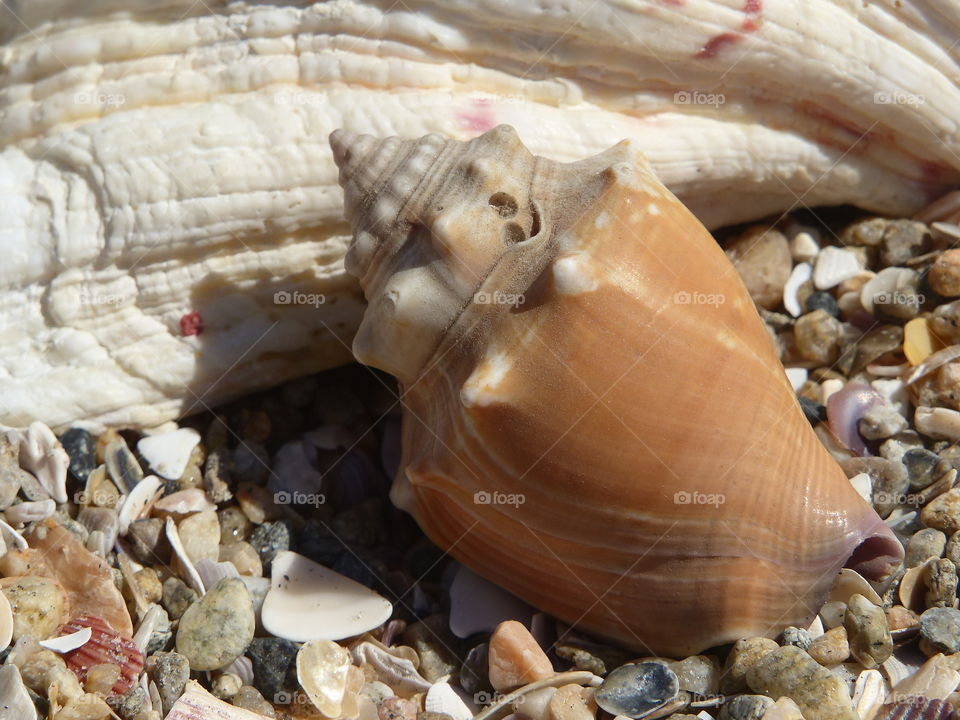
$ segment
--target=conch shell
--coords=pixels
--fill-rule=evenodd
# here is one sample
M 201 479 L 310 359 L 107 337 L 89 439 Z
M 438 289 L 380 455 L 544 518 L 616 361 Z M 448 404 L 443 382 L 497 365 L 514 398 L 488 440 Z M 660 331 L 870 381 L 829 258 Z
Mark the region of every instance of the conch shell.
M 647 652 L 682 656 L 748 635 L 776 635 L 785 625 L 809 623 L 845 562 L 872 579 L 887 575 L 902 559 L 902 546 L 855 490 L 813 435 L 741 280 L 711 235 L 661 183 L 629 140 L 584 161 L 563 164 L 532 156 L 509 126 L 500 126 L 467 143 L 429 135 L 412 142 L 336 131 L 330 137 L 355 237 L 345 262 L 360 280 L 369 304 L 352 348 L 358 360 L 394 374 L 403 386 L 402 466 L 391 493 L 395 503 L 412 513 L 429 537 L 471 568 L 566 622 Z

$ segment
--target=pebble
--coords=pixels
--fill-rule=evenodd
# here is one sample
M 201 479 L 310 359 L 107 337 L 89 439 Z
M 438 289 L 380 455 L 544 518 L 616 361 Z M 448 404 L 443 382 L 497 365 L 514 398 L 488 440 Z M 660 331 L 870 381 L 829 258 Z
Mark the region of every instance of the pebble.
M 679 682 L 676 674 L 662 662 L 643 662 L 621 666 L 610 673 L 596 691 L 595 700 L 599 707 L 615 716 L 620 715 L 635 718 L 641 717 L 671 702 L 679 693 Z
M 807 650 L 808 654 L 821 665 L 828 666 L 835 665 L 848 659 L 850 655 L 850 650 L 845 627 L 840 626 L 829 630 L 812 642 Z
M 230 703 L 235 706 L 254 713 L 271 718 L 276 718 L 276 712 L 274 708 L 255 687 L 247 685 L 243 685 L 234 696 L 230 699 Z
M 688 657 L 681 661 L 667 661 L 668 667 L 677 675 L 679 684 L 680 690 L 702 696 L 714 695 L 718 693 L 721 673 L 720 668 L 715 658 L 703 655 Z
M 417 720 L 418 708 L 417 704 L 409 700 L 398 697 L 388 697 L 382 701 L 378 709 L 379 720 Z
M 0 588 L 8 601 L 13 614 L 13 641 L 28 635 L 37 640 L 44 640 L 55 635 L 58 628 L 67 618 L 66 614 L 69 607 L 69 601 L 65 591 L 55 580 L 46 577 L 25 576 L 3 578 L 0 582 Z
M 269 572 L 272 561 L 278 554 L 289 550 L 291 543 L 290 530 L 286 523 L 279 521 L 274 522 L 266 522 L 255 528 L 248 538 L 248 542 L 259 554 L 264 571 Z
M 915 533 L 908 541 L 906 547 L 904 565 L 908 568 L 914 567 L 923 563 L 930 557 L 938 558 L 943 556 L 947 542 L 947 537 L 942 531 L 932 528 L 924 528 Z
M 903 265 L 912 258 L 928 251 L 931 243 L 930 231 L 924 223 L 903 219 L 889 221 L 880 245 L 879 261 L 886 266 L 898 266 Z
M 90 432 L 78 427 L 71 427 L 58 438 L 69 457 L 69 472 L 81 483 L 85 483 L 89 475 L 97 467 L 95 446 L 97 441 Z
M 255 627 L 255 616 L 250 595 L 243 582 L 235 578 L 225 578 L 204 596 L 190 606 L 181 616 L 176 641 L 177 651 L 188 658 L 192 670 L 214 670 L 231 662 L 243 653 L 253 638 Z
M 147 692 L 138 685 L 133 687 L 123 695 L 112 695 L 105 700 L 112 710 L 124 720 L 139 720 L 138 716 L 142 717 L 141 712 L 145 707 L 148 697 Z
M 468 651 L 460 671 L 460 684 L 468 694 L 473 695 L 483 692 L 491 692 L 493 689 L 489 682 L 488 643 L 481 643 Z M 606 670 L 602 673 L 606 675 Z
M 933 333 L 930 323 L 926 317 L 920 317 L 910 320 L 904 327 L 903 352 L 911 366 L 917 366 L 935 352 L 946 347 L 942 340 Z
M 814 285 L 817 290 L 828 290 L 857 275 L 864 269 L 859 257 L 852 250 L 839 248 L 832 246 L 826 246 L 817 255 L 813 276 Z
M 172 620 L 180 619 L 186 611 L 198 598 L 197 593 L 177 577 L 169 577 L 163 583 L 163 587 L 161 603 Z
M 960 301 L 954 301 L 937 307 L 932 311 L 929 321 L 930 331 L 946 345 L 952 345 L 960 342 Z
M 942 555 L 956 564 L 960 564 L 960 530 L 950 535 L 947 541 L 943 554 Z
M 809 313 L 818 310 L 822 310 L 835 318 L 839 318 L 839 308 L 837 302 L 831 293 L 826 291 L 818 291 L 810 294 L 807 298 L 805 304 L 806 311 Z
M 928 278 L 931 286 L 936 293 L 944 297 L 955 297 L 960 296 L 960 249 L 948 249 L 939 256 L 930 268 Z
M 115 485 L 122 493 L 126 493 L 133 489 L 144 477 L 142 469 L 123 438 L 118 436 L 106 448 L 104 452 L 106 468 Z
M 762 720 L 765 716 L 767 709 L 774 705 L 774 700 L 764 695 L 738 695 L 726 701 L 721 708 L 718 718 L 720 720 Z
M 747 671 L 756 664 L 765 656 L 779 647 L 774 640 L 763 637 L 754 637 L 737 640 L 734 644 L 727 658 L 723 673 L 721 677 L 721 691 L 726 694 L 731 694 L 748 690 L 746 679 Z
M 942 472 L 938 473 L 937 469 L 941 461 L 938 455 L 924 448 L 913 448 L 905 452 L 901 461 L 906 467 L 911 489 L 916 490 L 922 489 L 933 483 Z
M 823 365 L 828 365 L 836 360 L 839 354 L 842 327 L 837 319 L 823 310 L 819 309 L 801 316 L 796 322 L 794 332 L 797 349 L 804 359 Z
M 886 218 L 868 218 L 855 221 L 842 230 L 840 238 L 841 244 L 870 247 L 878 247 L 882 241 L 890 220 Z
M 948 607 L 937 607 L 926 610 L 920 617 L 921 650 L 930 655 L 940 652 L 947 654 L 952 654 L 960 652 L 960 610 Z
M 195 563 L 203 559 L 214 561 L 219 560 L 219 544 L 221 533 L 217 513 L 213 510 L 208 510 L 190 515 L 181 521 L 178 526 L 180 538 L 188 557 Z
M 782 645 L 793 645 L 805 650 L 809 647 L 813 639 L 810 633 L 804 629 L 791 626 L 784 629 L 782 639 Z
M 239 691 L 243 683 L 242 679 L 236 674 L 229 672 L 225 672 L 214 678 L 211 687 L 211 691 L 214 696 L 222 700 L 228 700 L 236 695 Z
M 809 262 L 815 258 L 820 249 L 816 237 L 811 232 L 803 231 L 799 231 L 790 239 L 790 249 L 792 258 L 798 263 Z
M 140 563 L 149 564 L 158 562 L 165 563 L 169 561 L 171 550 L 164 531 L 164 522 L 157 518 L 145 518 L 131 522 L 127 535 L 134 556 Z
M 253 638 L 246 651 L 246 655 L 253 665 L 254 685 L 265 697 L 271 698 L 281 694 L 294 692 L 297 687 L 297 645 L 287 640 L 273 637 Z
M 217 504 L 222 504 L 232 499 L 233 495 L 229 487 L 231 456 L 229 451 L 225 448 L 219 448 L 210 452 L 206 460 L 203 475 L 203 487 L 210 500 Z M 242 513 L 239 509 L 231 507 L 231 509 L 235 509 Z
M 951 534 L 960 530 L 960 488 L 954 488 L 933 499 L 921 510 L 920 519 L 927 526 Z
M 922 434 L 934 439 L 946 439 L 954 442 L 960 440 L 960 412 L 945 407 L 925 407 L 921 406 L 916 408 L 914 416 L 914 424 L 917 431 Z
M 511 620 L 500 623 L 489 640 L 488 658 L 490 683 L 495 690 L 499 691 L 512 689 L 554 675 L 553 667 L 549 659 L 525 626 L 516 621 Z
M 927 567 L 925 581 L 928 589 L 925 598 L 927 607 L 955 607 L 957 594 L 957 568 L 951 560 L 944 558 L 939 558 Z
M 807 720 L 857 720 L 849 690 L 844 680 L 819 664 L 805 652 L 796 647 L 784 646 L 769 653 L 747 671 L 747 683 L 754 692 L 776 698 L 787 696 L 796 702 Z
M 351 666 L 351 655 L 344 648 L 329 640 L 316 640 L 305 643 L 297 652 L 295 661 L 297 680 L 315 707 L 327 718 L 337 718 L 341 715 L 347 684 L 348 671 Z
M 548 707 L 551 720 L 593 720 L 596 713 L 596 707 L 590 707 L 593 703 L 588 699 L 589 695 L 585 696 L 585 688 L 575 684 L 569 684 L 558 688 L 549 700 Z
M 889 438 L 907 429 L 909 424 L 904 417 L 886 402 L 881 402 L 867 408 L 858 424 L 858 430 L 863 437 L 868 440 L 881 440 Z
M 861 594 L 855 594 L 848 600 L 844 623 L 852 656 L 868 669 L 874 669 L 889 658 L 893 650 L 893 644 L 884 611 Z
M 163 595 L 163 587 L 156 570 L 152 567 L 147 566 L 136 572 L 134 576 L 138 589 L 148 603 L 159 603 Z
M 183 693 L 190 675 L 190 667 L 188 659 L 184 656 L 175 652 L 157 652 L 151 658 L 153 667 L 150 673 L 152 679 L 156 684 L 162 703 L 162 714 L 164 718 Z
M 263 576 L 263 569 L 260 557 L 256 550 L 248 543 L 244 541 L 219 546 L 219 562 L 231 562 L 236 568 L 239 574 L 257 577 Z
M 773 704 L 766 712 L 763 717 L 763 720 L 805 720 L 797 704 L 791 699 L 786 697 L 782 697 Z M 698 720 L 706 720 L 702 717 L 698 717 Z
M 778 306 L 781 302 L 784 286 L 791 272 L 793 264 L 789 244 L 785 236 L 777 230 L 760 225 L 755 225 L 748 228 L 727 246 L 726 252 L 739 274 L 756 305 L 770 310 Z
M 457 641 L 449 629 L 449 619 L 447 615 L 437 614 L 411 624 L 405 629 L 402 635 L 403 643 L 415 650 L 420 659 L 419 673 L 429 682 L 436 683 L 444 676 L 454 674 L 460 663 L 457 657 L 451 649 L 457 647 Z
M 137 448 L 140 455 L 147 463 L 154 473 L 168 480 L 177 480 L 182 477 L 194 450 L 200 442 L 200 434 L 192 428 L 181 428 L 171 432 L 145 436 L 138 441 Z

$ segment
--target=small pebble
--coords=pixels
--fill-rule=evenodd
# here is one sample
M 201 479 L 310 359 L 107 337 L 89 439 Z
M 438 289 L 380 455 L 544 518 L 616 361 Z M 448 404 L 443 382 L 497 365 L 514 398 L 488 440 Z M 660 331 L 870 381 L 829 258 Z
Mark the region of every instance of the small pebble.
M 679 682 L 676 674 L 662 662 L 643 662 L 622 666 L 611 672 L 596 691 L 595 699 L 598 706 L 613 715 L 622 715 L 633 718 L 639 718 L 672 701 L 679 694 Z
M 779 647 L 774 640 L 763 637 L 753 637 L 736 641 L 728 655 L 721 679 L 721 691 L 726 694 L 731 694 L 748 690 L 746 679 L 747 671 L 766 655 Z
M 134 577 L 140 592 L 149 603 L 159 603 L 163 595 L 163 586 L 154 568 L 148 566 L 136 572 Z
M 221 529 L 221 535 L 220 544 L 225 545 L 244 540 L 248 537 L 253 527 L 251 522 L 239 507 L 235 506 L 229 506 L 217 512 Z
M 912 611 L 901 605 L 893 605 L 885 610 L 888 626 L 891 632 L 904 629 L 918 626 L 919 622 L 918 616 Z
M 798 263 L 809 262 L 814 260 L 820 249 L 815 237 L 806 231 L 800 231 L 790 241 L 790 249 L 793 259 Z
M 13 614 L 13 641 L 28 635 L 37 640 L 44 640 L 53 636 L 62 623 L 66 621 L 69 603 L 65 590 L 54 580 L 46 577 L 25 576 L 0 579 L 0 588 L 7 599 Z
M 832 666 L 847 660 L 850 655 L 850 650 L 845 627 L 839 626 L 829 630 L 813 641 L 807 651 L 810 656 L 820 664 L 826 666 Z
M 217 504 L 222 504 L 232 499 L 233 495 L 230 489 L 229 480 L 229 470 L 231 459 L 230 451 L 225 448 L 220 448 L 210 452 L 206 460 L 203 476 L 203 487 L 210 500 Z
M 257 551 L 260 557 L 264 572 L 268 573 L 272 562 L 278 553 L 290 550 L 291 539 L 289 527 L 282 521 L 275 522 L 265 522 L 254 529 L 248 539 L 249 544 Z
M 407 627 L 402 636 L 403 644 L 413 648 L 420 659 L 419 673 L 429 682 L 436 683 L 444 676 L 453 674 L 460 663 L 451 649 L 456 647 L 457 642 L 449 628 L 449 617 L 444 614 L 437 614 L 411 624 Z
M 762 720 L 768 708 L 774 705 L 774 700 L 764 695 L 738 695 L 728 700 L 721 708 L 718 718 L 722 720 Z
M 950 535 L 949 539 L 948 539 L 943 553 L 944 557 L 951 560 L 955 565 L 960 564 L 960 530 Z
M 908 422 L 903 416 L 887 403 L 879 403 L 868 408 L 859 422 L 858 427 L 860 433 L 866 440 L 883 440 L 897 434 L 908 428 Z
M 904 453 L 901 461 L 906 467 L 911 490 L 920 490 L 932 484 L 938 477 L 937 469 L 941 458 L 936 454 L 924 448 L 913 448 Z
M 230 703 L 235 706 L 270 718 L 276 718 L 276 712 L 274 708 L 263 696 L 256 688 L 244 684 L 237 693 L 230 699 Z
M 927 225 L 915 221 L 903 219 L 890 221 L 885 231 L 881 242 L 879 259 L 883 266 L 898 266 L 903 265 L 909 260 L 930 250 L 931 238 Z
M 813 640 L 812 635 L 804 629 L 791 626 L 784 629 L 782 645 L 793 645 L 799 647 L 804 650 L 808 649 Z
M 747 672 L 747 683 L 753 691 L 774 698 L 789 697 L 799 706 L 806 720 L 858 720 L 852 705 L 852 699 L 844 680 L 819 664 L 805 652 L 793 646 L 785 646 L 768 653 Z
M 926 569 L 927 576 L 925 579 L 928 590 L 925 597 L 927 607 L 953 607 L 956 602 L 957 592 L 957 568 L 951 560 L 944 558 L 939 558 Z
M 131 522 L 128 532 L 128 537 L 134 557 L 143 564 L 166 563 L 169 559 L 171 550 L 164 529 L 164 522 L 157 518 L 145 518 Z
M 776 308 L 780 304 L 783 294 L 783 289 L 792 269 L 792 261 L 789 244 L 785 236 L 777 230 L 760 225 L 755 225 L 748 228 L 727 246 L 726 252 L 739 274 L 756 305 L 769 310 Z
M 799 396 L 798 400 L 806 418 L 811 425 L 815 426 L 822 422 L 826 422 L 827 418 L 826 413 L 826 407 L 819 403 L 803 396 Z
M 181 617 L 176 640 L 177 651 L 188 658 L 192 670 L 214 670 L 231 662 L 243 653 L 253 638 L 255 627 L 255 617 L 251 597 L 244 583 L 236 578 L 224 578 L 211 590 L 188 608 Z
M 848 601 L 844 622 L 851 653 L 866 669 L 875 668 L 888 659 L 893 652 L 893 644 L 883 609 L 859 594 L 853 594 Z
M 931 286 L 936 293 L 944 297 L 955 297 L 960 296 L 960 249 L 948 249 L 940 255 L 930 268 L 928 278 Z
M 596 713 L 596 707 L 590 707 L 591 703 L 585 696 L 585 689 L 578 685 L 571 684 L 559 687 L 549 700 L 548 706 L 550 714 L 552 720 L 593 720 Z
M 910 568 L 921 564 L 931 557 L 940 558 L 944 553 L 947 542 L 947 537 L 942 531 L 932 528 L 924 528 L 915 533 L 907 543 L 905 555 L 905 567 Z
M 236 695 L 244 683 L 238 675 L 229 672 L 225 672 L 214 679 L 211 686 L 211 691 L 214 696 L 222 700 L 228 700 Z
M 138 685 L 133 687 L 123 695 L 114 695 L 107 698 L 106 702 L 117 715 L 124 720 L 135 720 L 140 714 L 146 704 L 147 694 L 143 688 Z
M 163 584 L 163 593 L 161 603 L 172 620 L 180 619 L 189 607 L 196 601 L 198 597 L 195 591 L 187 586 L 183 581 L 176 577 L 168 577 Z
M 252 661 L 254 676 L 254 686 L 267 698 L 294 692 L 298 687 L 296 663 L 298 647 L 295 643 L 279 638 L 271 637 L 253 638 L 246 651 L 246 656 Z
M 842 328 L 840 322 L 823 310 L 819 309 L 801 316 L 795 323 L 794 333 L 797 349 L 803 358 L 823 365 L 827 365 L 835 361 L 839 355 L 840 343 Z
M 841 231 L 840 241 L 844 245 L 850 245 L 870 247 L 879 247 L 890 222 L 888 218 L 867 218 L 853 222 Z
M 926 610 L 920 617 L 921 649 L 928 655 L 932 655 L 938 652 L 949 654 L 960 652 L 960 610 L 946 607 L 937 607 Z
M 412 701 L 398 697 L 388 697 L 379 705 L 378 712 L 379 720 L 417 720 L 418 710 L 418 705 Z
M 807 298 L 805 304 L 806 312 L 809 313 L 818 310 L 822 310 L 835 318 L 839 318 L 839 308 L 836 301 L 830 292 L 822 291 L 812 292 Z
M 864 268 L 856 253 L 849 249 L 843 249 L 833 246 L 827 246 L 820 251 L 816 259 L 813 278 L 815 287 L 819 290 L 826 290 L 836 286 L 860 273 Z
M 329 640 L 315 640 L 305 643 L 299 650 L 296 657 L 296 671 L 300 686 L 306 693 L 313 705 L 327 718 L 339 718 L 343 712 L 349 670 L 351 666 L 351 655 L 346 649 Z
M 516 621 L 510 620 L 499 624 L 490 639 L 488 654 L 489 676 L 492 687 L 497 691 L 508 690 L 554 675 L 553 667 L 549 659 L 525 626 Z
M 954 488 L 935 498 L 923 507 L 920 516 L 921 521 L 928 527 L 938 529 L 946 533 L 951 534 L 960 530 L 960 488 Z
M 236 567 L 238 574 L 259 577 L 263 575 L 263 569 L 260 557 L 256 550 L 248 543 L 244 541 L 219 546 L 219 561 L 232 563 Z
M 69 469 L 72 475 L 81 483 L 85 483 L 89 475 L 96 467 L 96 438 L 89 432 L 81 428 L 73 427 L 64 432 L 59 439 L 69 457 Z
M 153 668 L 150 674 L 152 679 L 156 684 L 161 698 L 164 718 L 183 693 L 190 675 L 190 667 L 188 659 L 183 655 L 173 652 L 157 652 L 151 658 Z
M 219 544 L 221 533 L 217 515 L 214 510 L 209 510 L 192 514 L 180 522 L 178 526 L 179 535 L 188 557 L 195 563 L 203 559 L 217 561 L 219 556 Z
M 668 661 L 667 666 L 677 674 L 680 690 L 700 696 L 716 695 L 719 691 L 719 684 L 721 673 L 719 665 L 715 658 L 705 655 L 689 656 L 681 661 Z

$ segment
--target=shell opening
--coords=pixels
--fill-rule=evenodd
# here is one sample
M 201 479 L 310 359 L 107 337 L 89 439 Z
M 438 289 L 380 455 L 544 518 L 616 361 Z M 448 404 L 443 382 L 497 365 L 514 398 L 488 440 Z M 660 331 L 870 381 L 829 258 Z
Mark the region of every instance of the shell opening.
M 868 536 L 857 545 L 844 566 L 854 570 L 866 578 L 874 581 L 883 580 L 893 573 L 900 565 L 904 557 L 904 549 L 901 543 L 891 531 L 884 526 L 882 530 L 872 535 Z

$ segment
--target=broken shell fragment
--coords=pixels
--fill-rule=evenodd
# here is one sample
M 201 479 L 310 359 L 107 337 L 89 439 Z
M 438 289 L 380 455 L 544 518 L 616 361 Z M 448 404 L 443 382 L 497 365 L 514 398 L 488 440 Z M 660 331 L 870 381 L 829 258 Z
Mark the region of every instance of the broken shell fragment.
M 748 292 L 713 237 L 661 183 L 629 140 L 581 162 L 563 164 L 532 156 L 509 126 L 499 126 L 466 143 L 429 135 L 418 140 L 382 139 L 336 130 L 330 138 L 354 238 L 344 264 L 359 280 L 369 303 L 352 347 L 358 360 L 396 375 L 404 393 L 401 464 L 390 497 L 411 514 L 432 540 L 470 568 L 540 609 L 596 634 L 662 654 L 683 656 L 745 636 L 807 626 L 822 603 L 834 573 L 846 564 L 871 579 L 888 575 L 903 558 L 900 542 L 852 487 L 806 421 Z M 862 270 L 854 253 L 826 248 L 816 257 L 821 287 L 837 284 Z M 591 588 L 613 586 L 617 589 L 598 604 Z
M 66 653 L 65 658 L 68 666 L 83 683 L 88 671 L 95 666 L 107 664 L 115 665 L 120 668 L 120 673 L 112 689 L 114 694 L 121 695 L 136 683 L 144 667 L 144 659 L 133 640 L 120 634 L 99 617 L 88 615 L 82 615 L 61 626 L 61 632 L 67 634 L 78 633 L 88 628 L 91 632 L 91 638 L 79 647 Z

